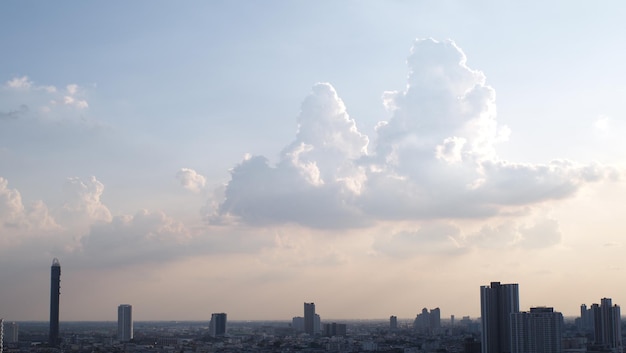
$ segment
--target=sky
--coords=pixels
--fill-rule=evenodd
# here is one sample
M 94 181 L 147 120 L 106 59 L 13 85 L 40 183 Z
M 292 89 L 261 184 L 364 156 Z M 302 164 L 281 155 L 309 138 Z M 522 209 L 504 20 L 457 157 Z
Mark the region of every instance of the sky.
M 226 312 L 231 320 L 287 320 L 303 314 L 303 302 L 312 302 L 323 319 L 412 318 L 424 308 L 441 308 L 442 317 L 480 316 L 479 287 L 494 281 L 520 284 L 520 309 L 548 305 L 567 315 L 577 315 L 580 305 L 599 302 L 604 296 L 626 306 L 626 269 L 623 264 L 626 142 L 626 45 L 622 39 L 626 5 L 618 1 L 439 1 L 173 1 L 0 2 L 0 318 L 19 320 L 48 320 L 50 266 L 54 257 L 61 261 L 61 320 L 115 320 L 118 304 L 131 303 L 135 320 L 209 320 L 212 312 Z

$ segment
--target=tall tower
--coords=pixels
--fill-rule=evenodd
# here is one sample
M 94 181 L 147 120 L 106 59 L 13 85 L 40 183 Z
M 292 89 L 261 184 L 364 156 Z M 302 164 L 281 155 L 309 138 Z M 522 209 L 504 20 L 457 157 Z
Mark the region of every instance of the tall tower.
M 313 303 L 306 303 L 305 301 L 304 306 L 304 332 L 310 335 L 314 335 L 316 333 L 315 326 L 315 304 Z
M 481 308 L 481 326 L 482 324 L 481 339 L 482 353 L 506 353 L 511 352 L 511 321 L 510 317 L 512 313 L 519 313 L 519 289 L 518 284 L 500 284 L 500 282 L 491 282 L 490 286 L 480 286 Z
M 127 342 L 133 339 L 133 329 L 132 310 L 132 306 L 128 304 L 123 304 L 118 306 L 118 327 L 117 334 L 119 341 L 123 342 Z
M 210 326 L 209 324 L 210 334 L 212 337 L 223 336 L 226 334 L 227 320 L 227 313 L 213 313 L 211 317 Z
M 49 338 L 49 344 L 51 347 L 55 347 L 59 346 L 59 309 L 60 287 L 61 266 L 58 259 L 54 258 L 52 263 L 51 270 L 50 304 L 50 315 Z

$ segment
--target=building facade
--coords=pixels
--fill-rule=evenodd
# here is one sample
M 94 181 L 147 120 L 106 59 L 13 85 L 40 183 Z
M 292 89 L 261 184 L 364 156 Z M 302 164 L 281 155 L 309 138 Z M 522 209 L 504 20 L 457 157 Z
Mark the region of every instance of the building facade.
M 118 306 L 118 321 L 117 336 L 119 341 L 123 342 L 127 342 L 133 340 L 133 331 L 132 306 L 128 304 L 123 304 Z
M 59 316 L 60 294 L 60 285 L 61 267 L 58 259 L 54 258 L 52 263 L 51 270 L 50 304 L 49 340 L 49 345 L 52 347 L 57 347 L 60 345 L 59 330 Z
M 226 334 L 227 328 L 227 313 L 214 313 L 211 315 L 211 319 L 209 327 L 210 334 L 212 337 L 223 336 Z
M 482 353 L 511 353 L 511 314 L 519 313 L 519 288 L 518 284 L 502 284 L 499 282 L 493 282 L 488 286 L 480 286 L 481 312 L 481 339 Z
M 9 323 L 5 323 L 4 328 L 4 343 L 17 343 L 19 339 L 19 325 L 15 322 L 11 322 Z
M 315 304 L 313 303 L 306 303 L 305 301 L 304 306 L 304 332 L 310 335 L 314 335 L 315 334 L 317 330 L 315 328 L 315 315 L 316 317 L 315 308 Z
M 559 312 L 554 312 L 553 308 L 543 307 L 531 308 L 529 312 L 521 312 L 511 314 L 511 349 L 512 353 L 563 353 L 562 340 L 563 330 L 564 326 L 563 321 L 563 315 Z
M 602 298 L 600 305 L 596 304 L 592 304 L 585 315 L 593 324 L 593 343 L 595 347 L 614 353 L 623 353 L 623 347 L 621 333 L 621 311 L 619 305 L 612 305 L 612 298 Z M 583 314 L 581 309 L 581 315 Z

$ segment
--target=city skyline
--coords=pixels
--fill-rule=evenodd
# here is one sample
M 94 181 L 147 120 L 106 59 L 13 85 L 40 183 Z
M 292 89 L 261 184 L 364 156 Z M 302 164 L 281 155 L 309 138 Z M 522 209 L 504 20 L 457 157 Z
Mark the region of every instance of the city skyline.
M 577 315 L 580 305 L 609 295 L 616 303 L 626 303 L 623 260 L 626 145 L 626 76 L 622 34 L 626 5 L 613 0 L 599 4 L 569 1 L 509 3 L 495 1 L 341 1 L 187 2 L 183 4 L 155 1 L 91 3 L 69 0 L 59 4 L 0 2 L 0 39 L 8 54 L 0 57 L 0 285 L 0 316 L 8 320 L 49 320 L 49 260 L 57 257 L 64 263 L 60 321 L 116 320 L 114 307 L 132 302 L 134 320 L 207 320 L 211 313 L 227 312 L 229 320 L 284 320 L 302 312 L 302 300 L 313 301 L 323 319 L 412 318 L 423 308 L 441 308 L 441 318 L 480 315 L 478 286 L 496 280 L 520 284 L 520 308 L 548 306 L 568 317 Z

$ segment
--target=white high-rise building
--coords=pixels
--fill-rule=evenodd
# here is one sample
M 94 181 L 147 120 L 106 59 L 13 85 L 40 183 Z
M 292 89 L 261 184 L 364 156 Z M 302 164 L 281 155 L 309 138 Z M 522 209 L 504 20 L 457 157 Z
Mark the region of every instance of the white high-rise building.
M 133 329 L 132 310 L 132 306 L 128 304 L 123 304 L 118 306 L 118 340 L 122 342 L 127 342 L 133 339 Z

